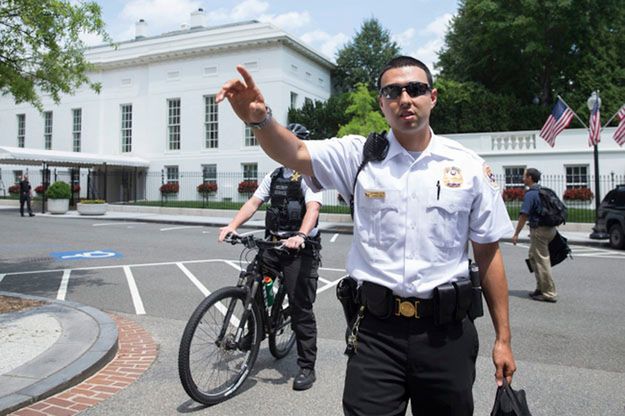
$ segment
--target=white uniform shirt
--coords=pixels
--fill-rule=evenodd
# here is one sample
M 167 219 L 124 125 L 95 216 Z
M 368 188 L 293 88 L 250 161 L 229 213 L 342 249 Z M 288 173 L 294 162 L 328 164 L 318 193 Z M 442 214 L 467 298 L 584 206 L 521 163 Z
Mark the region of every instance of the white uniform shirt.
M 265 176 L 257 189 L 254 193 L 253 196 L 261 200 L 265 203 L 270 200 L 271 176 L 273 171 Z M 303 179 L 301 182 L 301 187 L 304 198 L 306 204 L 310 202 L 317 202 L 322 205 L 322 193 L 313 191 L 306 183 Z M 284 166 L 283 171 L 283 178 L 290 178 L 293 174 L 293 170 Z M 314 228 L 309 233 L 309 237 L 315 237 L 318 232 L 318 228 Z
M 403 297 L 417 296 L 423 298 L 431 297 L 434 288 L 446 282 L 468 277 L 468 241 L 491 243 L 512 232 L 513 228 L 497 184 L 490 169 L 478 155 L 456 142 L 433 134 L 429 146 L 415 159 L 397 141 L 391 131 L 388 136 L 390 144 L 386 158 L 379 162 L 369 162 L 360 173 L 355 191 L 354 235 L 347 265 L 347 272 L 359 281 L 369 281 L 388 287 L 396 294 Z M 347 136 L 342 138 L 305 142 L 311 156 L 316 181 L 307 179 L 313 188 L 337 189 L 344 196 L 351 196 L 354 177 L 361 162 L 365 138 L 361 136 Z

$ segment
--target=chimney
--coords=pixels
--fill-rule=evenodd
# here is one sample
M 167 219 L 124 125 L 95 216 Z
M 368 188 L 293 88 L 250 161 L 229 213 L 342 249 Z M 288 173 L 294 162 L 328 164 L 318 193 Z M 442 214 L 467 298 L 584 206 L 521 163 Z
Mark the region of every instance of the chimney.
M 191 29 L 200 27 L 204 27 L 205 16 L 205 12 L 202 8 L 198 8 L 198 10 L 191 13 L 190 26 Z
M 147 22 L 143 19 L 141 19 L 135 23 L 135 39 L 141 39 L 146 37 L 147 35 Z

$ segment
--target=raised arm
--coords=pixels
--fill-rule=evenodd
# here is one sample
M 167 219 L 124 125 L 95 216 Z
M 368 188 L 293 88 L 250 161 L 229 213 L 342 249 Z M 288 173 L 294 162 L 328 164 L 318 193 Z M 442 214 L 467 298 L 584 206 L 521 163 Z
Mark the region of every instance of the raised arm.
M 295 135 L 272 118 L 262 128 L 254 130 L 254 134 L 266 154 L 279 163 L 308 176 L 313 176 L 310 155 L 304 143 L 298 139 Z M 270 116 L 267 105 L 262 94 L 249 73 L 243 66 L 239 65 L 236 68 L 244 80 L 234 79 L 226 82 L 216 95 L 216 102 L 220 104 L 225 98 L 229 101 L 236 115 L 245 123 L 260 123 L 266 120 Z

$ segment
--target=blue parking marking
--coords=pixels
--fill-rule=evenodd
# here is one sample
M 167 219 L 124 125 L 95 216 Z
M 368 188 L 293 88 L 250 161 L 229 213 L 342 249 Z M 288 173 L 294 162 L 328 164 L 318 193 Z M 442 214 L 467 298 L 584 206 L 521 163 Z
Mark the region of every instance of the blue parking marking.
M 108 258 L 116 258 L 123 257 L 122 254 L 108 249 L 101 250 L 87 250 L 75 251 L 53 252 L 49 255 L 58 261 L 75 260 L 103 259 Z

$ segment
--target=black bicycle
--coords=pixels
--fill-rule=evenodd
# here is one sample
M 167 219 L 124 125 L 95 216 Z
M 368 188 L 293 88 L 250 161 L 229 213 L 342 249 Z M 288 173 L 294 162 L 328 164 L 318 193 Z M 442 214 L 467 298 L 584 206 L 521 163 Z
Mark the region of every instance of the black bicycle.
M 252 253 L 256 253 L 248 268 L 241 271 L 236 286 L 221 288 L 204 299 L 192 314 L 184 330 L 180 345 L 178 363 L 180 379 L 187 394 L 196 401 L 207 405 L 216 404 L 229 398 L 239 389 L 249 375 L 256 360 L 262 339 L 268 337 L 270 353 L 277 359 L 287 356 L 295 342 L 295 335 L 291 328 L 291 320 L 287 294 L 281 272 L 276 276 L 268 276 L 263 267 L 262 255 L 265 250 L 287 251 L 282 242 L 258 238 L 251 235 L 241 236 L 231 234 L 224 241 L 244 246 L 239 260 L 244 260 Z M 306 244 L 315 244 L 313 240 L 306 240 Z

